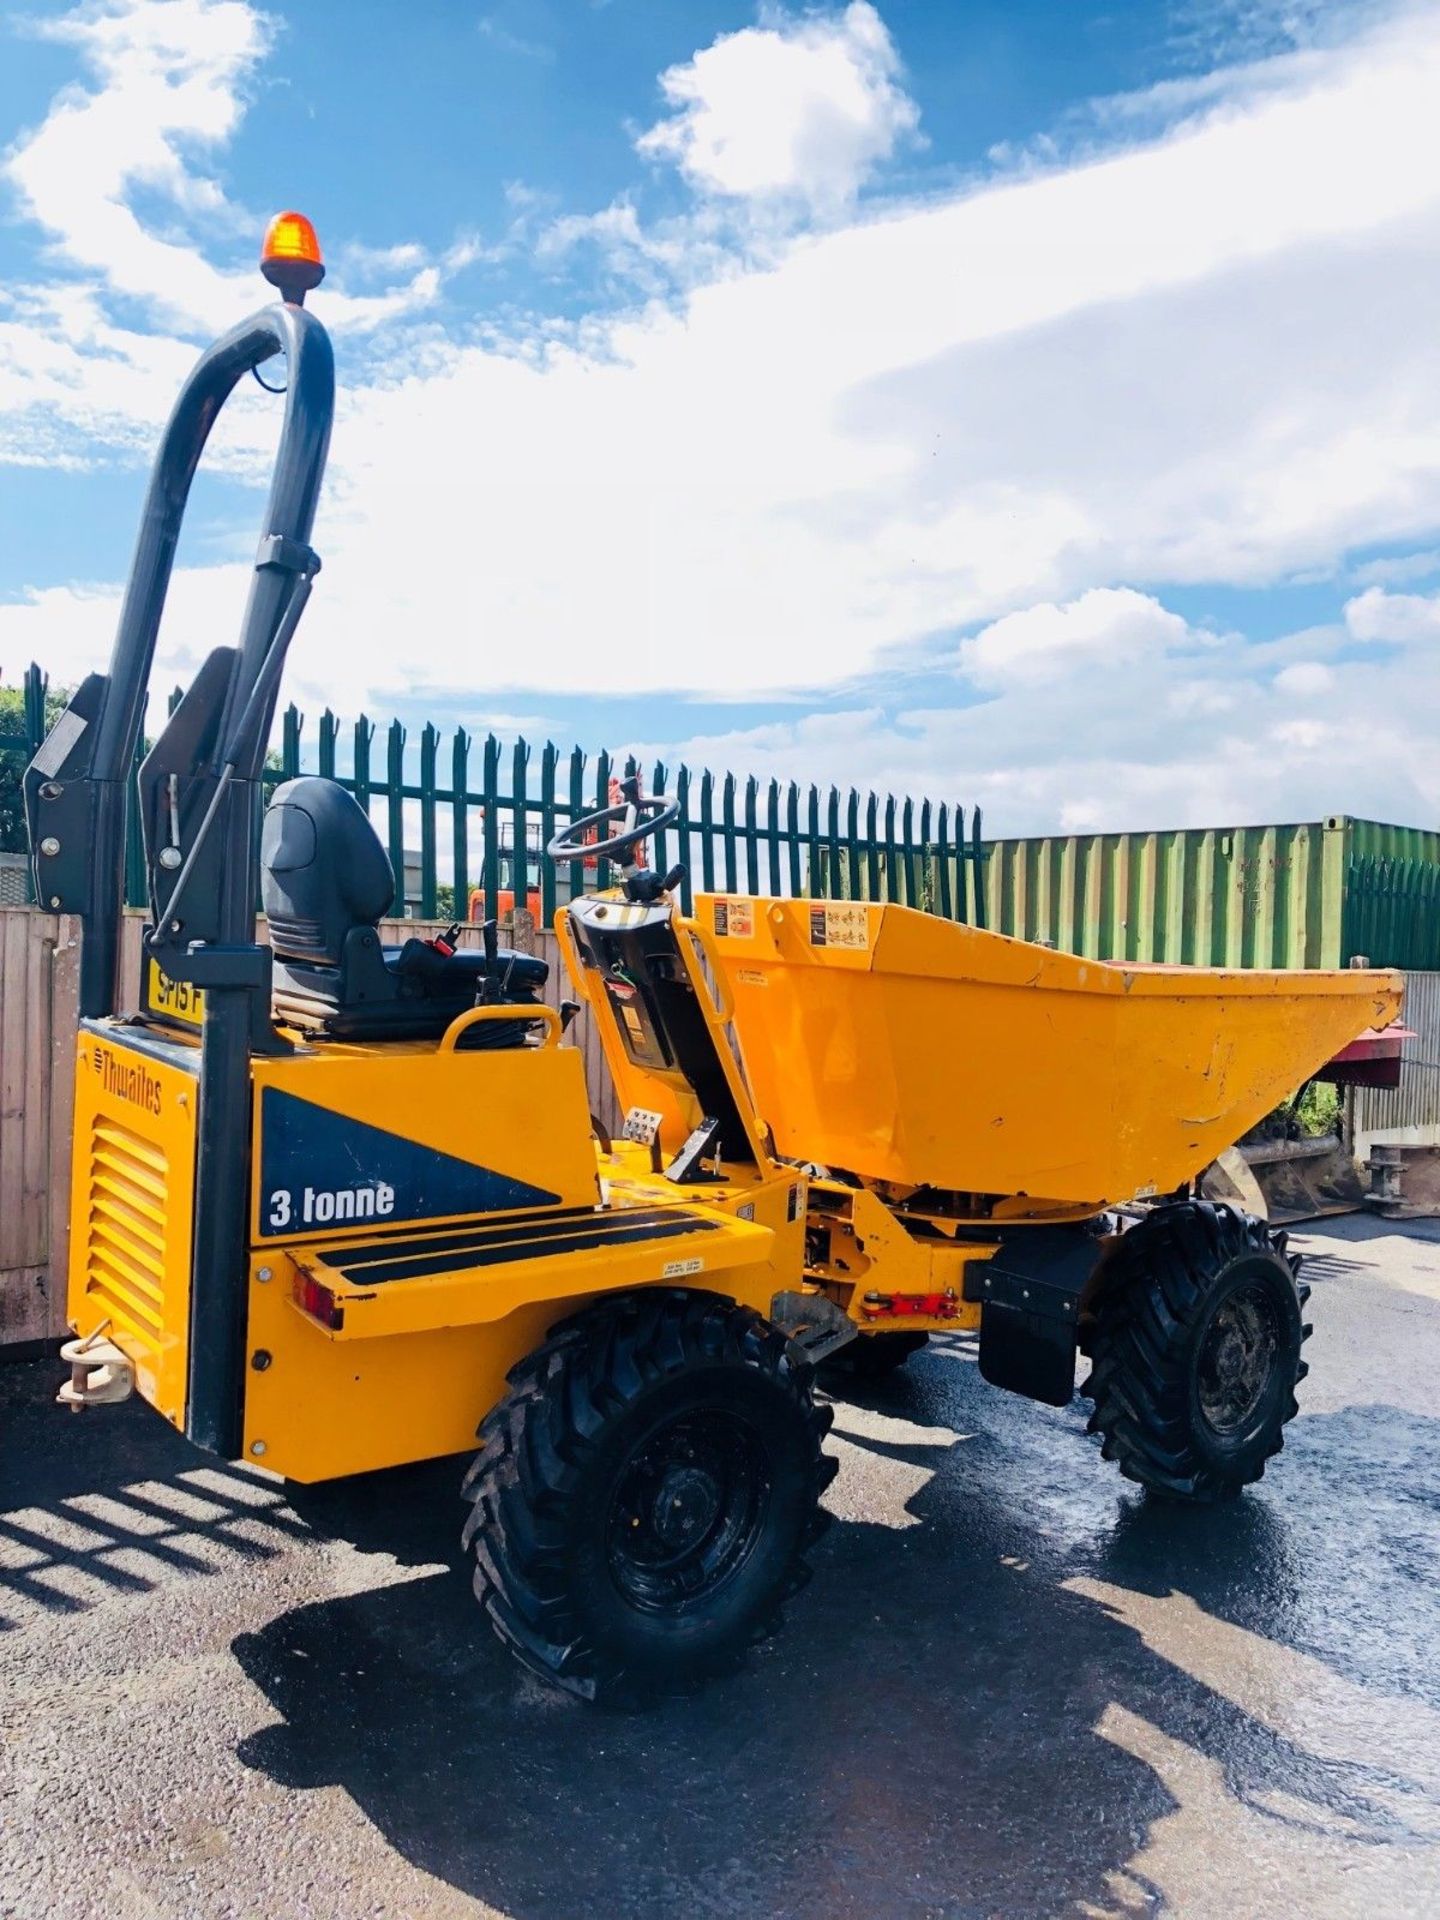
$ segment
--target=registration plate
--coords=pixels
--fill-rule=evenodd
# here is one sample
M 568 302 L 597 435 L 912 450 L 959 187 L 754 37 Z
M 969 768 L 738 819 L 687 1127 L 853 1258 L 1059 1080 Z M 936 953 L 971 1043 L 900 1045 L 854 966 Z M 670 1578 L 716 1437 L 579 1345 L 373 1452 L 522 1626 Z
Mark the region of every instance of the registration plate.
M 203 1022 L 204 998 L 202 989 L 191 983 L 173 980 L 163 972 L 157 961 L 151 958 L 148 964 L 148 983 L 147 1004 L 149 1012 L 199 1029 Z

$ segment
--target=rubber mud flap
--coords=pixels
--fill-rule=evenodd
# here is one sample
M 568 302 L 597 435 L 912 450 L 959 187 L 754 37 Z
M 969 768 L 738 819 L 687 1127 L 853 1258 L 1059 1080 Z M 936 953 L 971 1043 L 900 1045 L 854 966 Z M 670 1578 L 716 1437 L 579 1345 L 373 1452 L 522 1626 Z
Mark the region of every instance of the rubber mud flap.
M 989 1383 L 1046 1404 L 1065 1407 L 1073 1397 L 1076 1355 L 1076 1331 L 1073 1323 L 988 1300 L 982 1308 L 979 1348 L 979 1370 Z

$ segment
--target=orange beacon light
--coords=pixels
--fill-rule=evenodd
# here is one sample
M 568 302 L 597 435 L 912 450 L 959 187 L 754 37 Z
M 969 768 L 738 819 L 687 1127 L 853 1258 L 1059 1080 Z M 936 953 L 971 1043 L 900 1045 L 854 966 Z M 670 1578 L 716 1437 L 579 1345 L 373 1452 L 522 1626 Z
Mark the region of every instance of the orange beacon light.
M 326 272 L 315 228 L 307 217 L 295 211 L 284 211 L 274 217 L 267 228 L 261 248 L 261 270 L 265 278 L 278 288 L 287 302 L 302 306 L 306 292 L 319 285 Z

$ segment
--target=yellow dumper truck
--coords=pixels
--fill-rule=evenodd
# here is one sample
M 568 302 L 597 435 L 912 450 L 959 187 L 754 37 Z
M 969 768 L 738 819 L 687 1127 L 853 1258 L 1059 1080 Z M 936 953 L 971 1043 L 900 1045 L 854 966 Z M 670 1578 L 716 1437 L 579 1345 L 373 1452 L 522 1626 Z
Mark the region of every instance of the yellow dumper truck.
M 987 1379 L 1053 1404 L 1071 1398 L 1077 1349 L 1092 1356 L 1093 1427 L 1129 1475 L 1169 1494 L 1213 1500 L 1257 1478 L 1295 1408 L 1305 1300 L 1282 1240 L 1253 1219 L 1187 1197 L 1204 1164 L 1355 1034 L 1396 1015 L 1401 985 L 1391 973 L 1231 974 L 1101 967 L 889 905 L 704 897 L 690 919 L 638 850 L 676 811 L 638 795 L 568 825 L 550 857 L 615 860 L 620 885 L 572 903 L 557 928 L 580 998 L 598 1025 L 625 1124 L 615 1139 L 592 1121 L 580 1054 L 562 1040 L 579 1003 L 545 1004 L 546 965 L 527 954 L 380 938 L 395 880 L 368 816 L 340 785 L 307 777 L 282 784 L 261 817 L 262 768 L 285 657 L 320 566 L 310 539 L 334 406 L 332 349 L 304 300 L 324 271 L 309 222 L 287 213 L 271 225 L 262 265 L 282 296 L 208 349 L 189 376 L 161 441 L 109 670 L 86 679 L 26 773 L 25 798 L 39 899 L 82 919 L 81 1027 L 76 1042 L 67 1404 L 84 1409 L 135 1391 L 201 1448 L 311 1482 L 479 1447 L 464 1483 L 476 1592 L 497 1632 L 533 1670 L 587 1697 L 673 1683 L 724 1667 L 774 1622 L 822 1523 L 829 1407 L 815 1398 L 816 1368 L 854 1353 L 887 1363 L 936 1330 L 974 1333 Z M 131 781 L 147 681 L 188 489 L 213 421 L 237 380 L 279 354 L 287 361 L 284 425 L 240 640 L 214 648 Z M 150 896 L 139 1004 L 119 1004 L 118 966 L 126 793 L 140 809 Z M 1167 1201 L 1123 1233 L 1110 1209 L 1143 1196 Z

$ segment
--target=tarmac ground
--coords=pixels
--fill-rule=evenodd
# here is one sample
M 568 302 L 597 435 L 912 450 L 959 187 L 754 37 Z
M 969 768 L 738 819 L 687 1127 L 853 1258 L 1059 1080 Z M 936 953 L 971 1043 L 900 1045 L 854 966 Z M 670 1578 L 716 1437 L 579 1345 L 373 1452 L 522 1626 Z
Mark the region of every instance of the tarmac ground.
M 1357 1920 L 1440 1914 L 1440 1227 L 1348 1216 L 1297 1235 L 1314 1289 L 1302 1413 L 1261 1486 L 1227 1509 L 1188 1511 L 1150 1500 L 1122 1481 L 1084 1433 L 1085 1403 L 1054 1412 L 986 1387 L 966 1340 L 937 1342 L 887 1385 L 837 1409 L 832 1526 L 785 1627 L 736 1678 L 644 1713 L 601 1713 L 543 1689 L 514 1666 L 477 1613 L 458 1551 L 460 1463 L 451 1460 L 308 1491 L 205 1459 L 138 1402 L 73 1418 L 52 1405 L 56 1362 L 0 1366 L 0 1914 L 28 1920 L 510 1915 L 513 1920 L 693 1916 L 914 1917 L 1082 1915 Z

